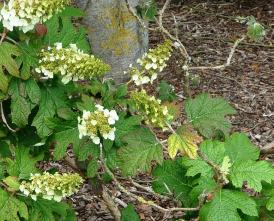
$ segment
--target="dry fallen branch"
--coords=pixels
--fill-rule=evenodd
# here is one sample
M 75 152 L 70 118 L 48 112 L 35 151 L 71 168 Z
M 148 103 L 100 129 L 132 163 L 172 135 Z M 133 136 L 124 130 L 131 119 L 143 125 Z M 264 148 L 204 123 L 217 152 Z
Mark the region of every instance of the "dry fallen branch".
M 136 200 L 140 203 L 148 205 L 164 213 L 170 213 L 180 211 L 198 211 L 199 209 L 199 207 L 191 208 L 184 208 L 178 207 L 168 208 L 164 208 L 160 206 L 154 202 L 150 200 L 147 200 L 142 197 L 130 192 L 120 183 L 112 172 L 108 167 L 103 156 L 103 151 L 101 146 L 100 149 L 100 157 L 103 168 L 104 166 L 105 171 L 112 179 L 115 184 L 119 189 L 122 192 L 128 196 L 131 197 Z

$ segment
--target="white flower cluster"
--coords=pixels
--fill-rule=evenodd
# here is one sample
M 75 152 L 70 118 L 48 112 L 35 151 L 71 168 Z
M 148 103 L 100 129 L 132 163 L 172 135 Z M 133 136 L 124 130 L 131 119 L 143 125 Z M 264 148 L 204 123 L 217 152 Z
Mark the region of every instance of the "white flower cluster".
M 84 181 L 80 175 L 75 173 L 76 174 L 67 174 L 69 173 L 60 174 L 57 172 L 54 174 L 49 174 L 47 171 L 42 174 L 31 174 L 30 182 L 23 181 L 20 185 L 19 189 L 24 195 L 29 196 L 36 201 L 38 196 L 48 200 L 54 200 L 59 202 L 63 199 L 61 198 L 70 196 L 78 191 L 80 186 Z
M 4 27 L 10 31 L 13 31 L 14 27 L 17 27 L 25 33 L 33 29 L 36 24 L 44 22 L 51 18 L 54 14 L 64 9 L 65 5 L 70 4 L 71 0 L 11 0 L 6 4 L 5 2 L 3 7 L 0 12 L 0 21 L 2 21 Z
M 149 49 L 149 52 L 144 54 L 141 58 L 137 60 L 138 67 L 133 67 L 131 64 L 129 72 L 124 72 L 130 74 L 132 79 L 137 86 L 144 84 L 151 83 L 156 79 L 157 79 L 158 73 L 162 72 L 163 70 L 167 65 L 166 63 L 169 59 L 171 55 L 172 48 L 172 44 L 171 41 L 165 41 L 165 42 L 154 49 Z
M 101 135 L 104 139 L 108 139 L 113 141 L 115 138 L 115 134 L 116 128 L 110 126 L 115 124 L 115 122 L 119 120 L 119 118 L 115 110 L 112 110 L 104 109 L 104 107 L 100 105 L 96 105 L 96 109 L 94 112 L 86 111 L 84 109 L 82 118 L 78 117 L 78 123 L 79 137 L 81 140 L 84 136 L 88 136 L 92 139 L 93 143 L 97 144 L 97 145 L 101 143 L 100 136 Z
M 87 79 L 90 79 L 94 77 L 99 77 L 105 74 L 110 69 L 109 65 L 105 64 L 101 60 L 96 58 L 92 55 L 87 54 L 82 51 L 74 44 L 70 44 L 70 47 L 64 49 L 62 43 L 55 43 L 54 47 L 48 47 L 47 50 L 42 49 L 41 53 L 41 57 L 39 61 L 40 65 L 39 68 L 35 68 L 36 72 L 44 74 L 46 78 L 53 78 L 55 73 L 56 74 L 60 73 L 62 77 L 62 83 L 66 84 L 71 81 L 75 81 Z
M 164 131 L 166 128 L 166 122 L 172 121 L 173 117 L 169 112 L 167 106 L 165 106 L 161 104 L 161 100 L 157 99 L 153 96 L 147 94 L 145 90 L 141 90 L 141 91 L 136 90 L 136 91 L 131 92 L 130 98 L 131 98 L 135 107 L 139 113 L 143 118 L 144 119 L 146 124 L 155 126 L 163 129 Z

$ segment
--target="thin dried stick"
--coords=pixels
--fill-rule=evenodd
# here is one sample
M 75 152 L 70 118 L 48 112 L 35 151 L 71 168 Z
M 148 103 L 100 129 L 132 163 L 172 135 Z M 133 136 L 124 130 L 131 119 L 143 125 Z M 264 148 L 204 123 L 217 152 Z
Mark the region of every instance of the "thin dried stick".
M 204 66 L 192 67 L 188 67 L 188 70 L 209 70 L 224 69 L 229 66 L 230 66 L 231 62 L 232 59 L 234 54 L 235 54 L 236 49 L 241 42 L 245 39 L 245 36 L 243 36 L 239 39 L 237 39 L 234 43 L 233 47 L 232 47 L 228 57 L 227 58 L 226 62 L 224 64 L 215 66 Z
M 117 179 L 115 176 L 111 171 L 106 164 L 105 160 L 103 157 L 103 151 L 101 146 L 100 148 L 100 154 L 101 162 L 105 170 L 112 179 L 121 192 L 125 193 L 127 196 L 131 197 L 141 203 L 144 204 L 151 206 L 156 209 L 164 213 L 167 213 L 179 211 L 198 211 L 199 209 L 198 207 L 192 208 L 182 208 L 178 207 L 168 208 L 164 208 L 160 206 L 154 202 L 153 201 L 147 200 L 142 197 L 130 192 L 124 187 L 121 184 Z

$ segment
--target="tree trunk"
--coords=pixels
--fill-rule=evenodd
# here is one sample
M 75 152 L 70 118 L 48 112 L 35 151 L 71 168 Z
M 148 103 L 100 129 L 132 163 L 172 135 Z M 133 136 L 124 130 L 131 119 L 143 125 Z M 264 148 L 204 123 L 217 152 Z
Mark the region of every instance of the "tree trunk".
M 129 76 L 124 75 L 124 71 L 127 70 L 129 65 L 134 63 L 140 56 L 146 52 L 148 45 L 148 32 L 141 27 L 137 20 L 129 11 L 124 0 L 77 0 L 77 5 L 87 13 L 84 19 L 84 24 L 87 26 L 89 39 L 92 49 L 92 53 L 96 56 L 100 58 L 111 66 L 112 70 L 107 76 L 109 78 L 113 78 L 116 82 L 120 83 L 126 80 Z M 139 0 L 129 0 L 131 7 L 134 8 L 138 5 Z

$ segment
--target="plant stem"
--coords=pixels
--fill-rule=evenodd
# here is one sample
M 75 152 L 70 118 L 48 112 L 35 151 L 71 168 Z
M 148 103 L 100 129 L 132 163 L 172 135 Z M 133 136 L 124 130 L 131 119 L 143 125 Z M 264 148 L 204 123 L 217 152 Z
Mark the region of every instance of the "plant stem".
M 0 46 L 2 44 L 7 35 L 8 31 L 5 27 L 4 30 L 1 36 L 0 42 Z
M 0 102 L 0 108 L 2 120 L 3 122 L 6 126 L 11 132 L 16 133 L 17 131 L 10 127 L 6 119 L 3 108 L 3 104 L 4 103 Z

